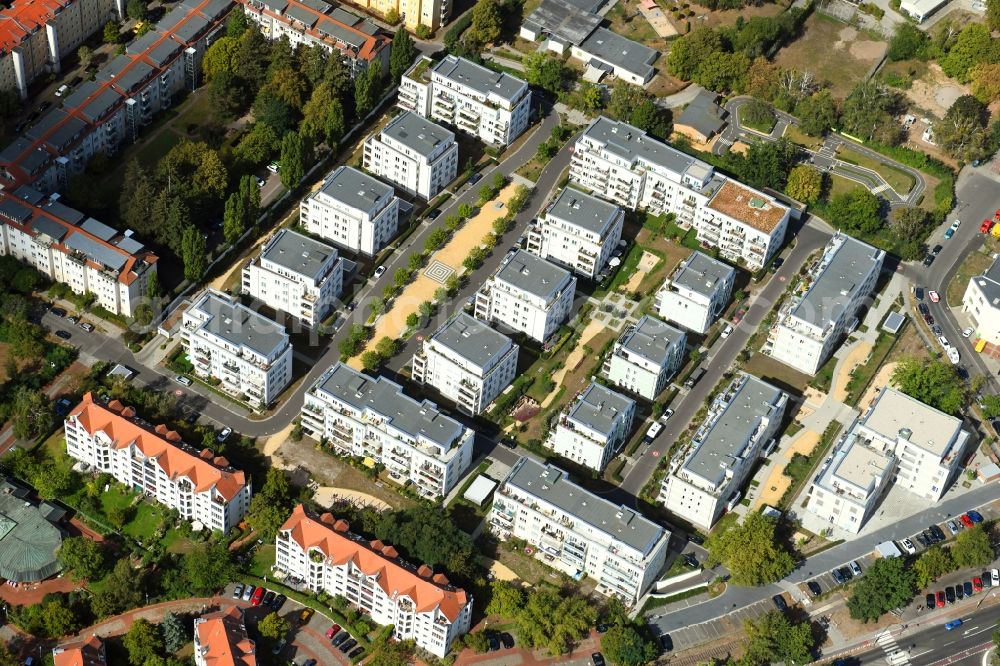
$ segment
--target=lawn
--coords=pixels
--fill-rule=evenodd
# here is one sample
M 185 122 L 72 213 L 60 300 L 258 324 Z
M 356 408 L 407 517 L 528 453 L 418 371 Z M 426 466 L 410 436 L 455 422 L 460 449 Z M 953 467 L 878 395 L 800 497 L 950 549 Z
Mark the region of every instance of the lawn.
M 792 142 L 811 150 L 818 150 L 823 144 L 823 139 L 820 137 L 813 137 L 808 135 L 802 131 L 795 125 L 787 125 L 783 137 L 788 139 Z
M 824 460 L 828 451 L 836 440 L 843 426 L 839 421 L 834 421 L 827 426 L 821 437 L 819 442 L 808 456 L 797 453 L 793 455 L 792 460 L 784 467 L 783 474 L 792 480 L 778 504 L 779 508 L 787 509 L 792 500 L 798 495 L 804 483 L 811 477 L 814 470 L 820 461 Z
M 946 296 L 947 303 L 954 306 L 960 304 L 970 281 L 974 276 L 981 275 L 992 263 L 992 253 L 997 251 L 1000 245 L 994 237 L 988 236 L 980 248 L 967 254 L 949 283 L 947 289 Z
M 828 173 L 829 185 L 825 199 L 829 202 L 839 195 L 847 193 L 857 189 L 866 189 L 864 186 L 852 180 L 832 173 Z
M 655 293 L 669 274 L 673 272 L 678 265 L 692 253 L 690 248 L 675 242 L 643 226 L 637 237 L 637 245 L 647 249 L 660 257 L 661 261 L 643 277 L 638 290 L 643 295 Z
M 137 505 L 133 518 L 124 528 L 122 532 L 143 544 L 155 534 L 158 527 L 166 517 L 167 511 L 162 505 L 154 504 L 149 501 L 143 501 Z
M 255 550 L 249 567 L 247 571 L 253 575 L 263 578 L 271 574 L 271 569 L 275 561 L 275 553 L 276 547 L 272 544 L 266 544 L 260 546 Z
M 844 161 L 876 172 L 900 195 L 905 195 L 911 191 L 915 184 L 915 180 L 910 174 L 897 169 L 845 146 L 841 145 L 837 150 L 837 157 Z
M 812 378 L 808 375 L 799 372 L 765 354 L 755 351 L 743 369 L 753 375 L 786 388 L 792 388 L 801 394 Z
M 867 362 L 855 368 L 847 385 L 848 393 L 846 403 L 855 407 L 863 396 L 869 385 L 895 344 L 897 337 L 885 332 L 880 332 Z

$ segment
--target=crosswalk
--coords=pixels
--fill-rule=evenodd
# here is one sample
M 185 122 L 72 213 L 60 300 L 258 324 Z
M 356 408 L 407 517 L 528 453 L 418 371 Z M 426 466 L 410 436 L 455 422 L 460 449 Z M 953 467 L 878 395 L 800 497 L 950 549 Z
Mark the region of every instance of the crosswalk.
M 878 635 L 875 641 L 876 645 L 883 650 L 886 655 L 886 661 L 891 666 L 905 666 L 910 663 L 908 652 L 901 649 L 895 639 L 889 631 L 885 631 Z
M 817 154 L 822 157 L 833 159 L 836 154 L 836 148 L 825 142 L 820 149 Z
M 888 184 L 882 184 L 871 190 L 872 194 L 879 194 L 891 188 Z

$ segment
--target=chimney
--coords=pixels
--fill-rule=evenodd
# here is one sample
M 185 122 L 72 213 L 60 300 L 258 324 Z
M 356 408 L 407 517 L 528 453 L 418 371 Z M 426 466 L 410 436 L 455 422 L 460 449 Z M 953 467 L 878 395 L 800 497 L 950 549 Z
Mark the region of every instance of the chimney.
M 229 467 L 229 462 L 226 458 L 222 456 L 214 457 L 213 464 L 218 467 Z
M 389 559 L 394 559 L 398 557 L 398 553 L 396 549 L 390 545 L 386 545 L 382 550 L 382 555 Z
M 433 576 L 433 582 L 439 585 L 444 586 L 449 585 L 449 580 L 443 573 L 439 573 Z
M 207 448 L 204 448 L 199 455 L 203 460 L 209 460 L 213 458 L 214 454 L 212 450 Z
M 320 517 L 320 522 L 329 525 L 333 526 L 336 522 L 332 514 L 328 512 L 324 512 Z
M 417 575 L 422 578 L 429 579 L 433 576 L 433 571 L 428 565 L 424 564 L 419 567 L 417 571 Z
M 135 409 L 127 405 L 122 411 L 121 415 L 127 418 L 131 418 L 135 417 L 136 413 Z
M 334 529 L 336 532 L 345 533 L 349 531 L 349 524 L 346 520 L 340 519 L 334 524 Z
M 158 424 L 154 430 L 158 435 L 163 436 L 167 435 L 168 429 L 165 424 Z

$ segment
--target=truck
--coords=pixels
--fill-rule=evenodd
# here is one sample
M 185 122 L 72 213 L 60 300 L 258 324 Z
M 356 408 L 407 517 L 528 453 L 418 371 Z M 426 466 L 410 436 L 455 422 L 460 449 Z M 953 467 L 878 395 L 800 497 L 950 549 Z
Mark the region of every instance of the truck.
M 692 373 L 684 383 L 684 388 L 691 389 L 705 374 L 707 369 L 700 367 L 695 370 Z

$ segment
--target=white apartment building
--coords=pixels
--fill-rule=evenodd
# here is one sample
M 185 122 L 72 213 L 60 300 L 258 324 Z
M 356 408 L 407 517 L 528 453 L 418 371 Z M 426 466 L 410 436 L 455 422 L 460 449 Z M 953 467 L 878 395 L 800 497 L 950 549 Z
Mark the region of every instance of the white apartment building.
M 734 268 L 699 251 L 695 251 L 682 262 L 657 293 L 655 307 L 660 317 L 693 332 L 704 334 L 724 311 L 731 296 L 736 273 Z
M 343 289 L 344 260 L 340 258 L 335 248 L 288 229 L 281 229 L 267 241 L 261 253 L 244 267 L 242 275 L 242 291 L 274 309 L 289 313 L 311 329 L 321 323 L 334 307 Z
M 652 401 L 664 390 L 683 363 L 685 355 L 686 334 L 661 320 L 646 314 L 638 322 L 627 326 L 615 344 L 611 355 L 606 363 L 605 372 L 610 382 L 623 389 Z
M 521 249 L 517 249 L 506 257 L 500 267 L 480 288 L 476 295 L 475 310 L 476 318 L 502 326 L 514 331 L 519 331 L 540 342 L 547 341 L 571 313 L 577 279 L 568 271 Z
M 374 256 L 391 241 L 398 231 L 399 201 L 392 187 L 352 167 L 342 166 L 328 174 L 321 188 L 313 192 L 300 202 L 300 222 L 310 232 L 330 241 L 339 247 L 368 256 Z
M 217 387 L 258 408 L 271 404 L 292 379 L 292 347 L 284 327 L 241 304 L 234 298 L 213 289 L 205 289 L 183 314 L 181 332 L 184 351 L 192 364 L 196 375 L 209 381 L 218 380 Z
M 491 531 L 503 540 L 513 537 L 523 539 L 536 548 L 547 564 L 572 576 L 585 574 L 597 582 L 597 592 L 610 596 L 619 596 L 628 606 L 633 604 L 653 585 L 666 561 L 670 532 L 625 505 L 617 506 L 573 483 L 563 470 L 522 457 L 514 466 L 495 494 L 489 524 Z
M 458 482 L 471 464 L 474 438 L 474 432 L 444 414 L 429 400 L 418 401 L 404 394 L 401 386 L 383 377 L 372 378 L 339 362 L 325 372 L 306 393 L 301 415 L 302 431 L 315 439 L 326 438 L 341 455 L 365 457 L 384 464 L 392 480 L 402 485 L 411 481 L 422 495 L 432 498 L 444 497 Z
M 788 401 L 788 395 L 768 383 L 742 372 L 720 393 L 713 399 L 705 420 L 690 441 L 671 461 L 669 471 L 663 482 L 660 499 L 669 511 L 702 528 L 710 529 L 724 512 L 733 508 L 742 496 L 742 490 L 756 462 L 778 432 Z
M 441 658 L 448 653 L 454 640 L 469 631 L 472 613 L 472 599 L 463 589 L 452 586 L 443 572 L 435 574 L 427 564 L 415 566 L 403 560 L 394 547 L 376 540 L 369 541 L 350 532 L 347 520 L 337 520 L 328 512 L 317 518 L 310 517 L 300 503 L 280 529 L 276 538 L 276 568 L 304 581 L 310 590 L 344 598 L 378 625 L 394 625 L 392 638 L 401 641 L 413 639 L 417 646 Z
M 779 202 L 773 197 L 731 179 L 720 179 L 721 183 L 704 206 L 700 208 L 695 222 L 698 240 L 704 244 L 717 248 L 724 259 L 746 267 L 749 271 L 756 271 L 764 267 L 779 250 L 783 242 L 790 218 L 790 209 Z
M 182 518 L 225 533 L 240 523 L 248 512 L 251 496 L 251 486 L 243 471 L 232 468 L 224 457 L 216 456 L 208 449 L 198 450 L 184 443 L 178 433 L 161 424 L 153 428 L 137 417 L 134 409 L 114 400 L 106 404 L 86 392 L 81 403 L 70 411 L 63 424 L 68 456 L 87 464 L 96 472 L 109 474 L 128 487 L 139 491 L 171 509 L 176 509 Z
M 564 410 L 546 444 L 563 457 L 600 472 L 604 469 L 617 452 L 624 446 L 632 427 L 635 413 L 635 401 L 593 381 Z
M 194 619 L 194 658 L 196 666 L 256 666 L 256 649 L 255 642 L 249 638 L 244 621 L 244 610 L 237 606 L 232 606 L 227 609 L 201 615 Z
M 457 175 L 458 165 L 458 145 L 452 132 L 437 124 L 410 112 L 404 111 L 391 120 L 382 130 L 369 136 L 364 143 L 363 165 L 365 169 L 394 184 L 409 193 L 428 200 L 440 193 Z
M 446 123 L 493 146 L 506 147 L 527 129 L 530 118 L 531 90 L 525 81 L 506 73 L 498 73 L 464 58 L 448 55 L 435 64 L 429 57 L 422 57 L 404 74 L 399 87 L 398 105 L 423 117 Z
M 832 355 L 842 339 L 857 325 L 857 315 L 874 291 L 885 255 L 884 251 L 841 233 L 837 233 L 827 245 L 821 257 L 809 269 L 780 310 L 769 336 L 771 356 L 799 371 L 811 375 L 815 374 Z
M 591 280 L 598 278 L 611 258 L 621 239 L 625 212 L 619 207 L 575 189 L 567 187 L 562 190 L 551 205 L 538 217 L 536 223 L 528 228 L 526 246 L 527 250 L 545 259 L 556 262 Z
M 515 379 L 519 346 L 486 324 L 460 311 L 425 340 L 412 359 L 412 379 L 417 383 L 430 385 L 446 398 L 453 401 L 461 412 L 472 415 L 481 413 Z
M 129 317 L 133 316 L 137 307 L 147 299 L 147 285 L 151 275 L 156 274 L 158 258 L 128 231 L 124 234 L 59 202 L 57 196 L 47 197 L 26 185 L 11 192 L 0 192 L 0 254 L 12 256 L 34 267 L 53 281 L 64 283 L 78 294 L 94 294 L 98 305 L 113 313 Z
M 963 296 L 962 305 L 962 310 L 970 317 L 975 328 L 975 336 L 992 344 L 1000 344 L 1000 261 L 995 259 L 988 269 L 982 274 L 971 279 Z

